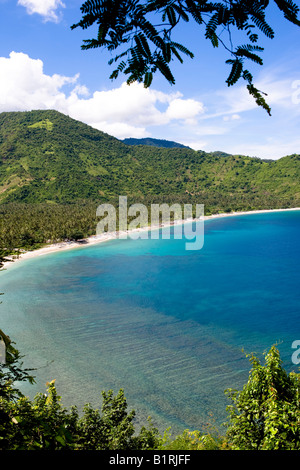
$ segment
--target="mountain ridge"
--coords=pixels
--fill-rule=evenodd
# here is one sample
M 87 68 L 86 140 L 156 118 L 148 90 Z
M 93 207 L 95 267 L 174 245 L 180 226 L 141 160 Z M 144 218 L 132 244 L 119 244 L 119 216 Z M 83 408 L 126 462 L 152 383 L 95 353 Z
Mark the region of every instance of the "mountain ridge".
M 160 139 L 147 137 L 145 138 L 126 138 L 121 141 L 127 145 L 145 145 L 157 147 L 168 148 L 182 148 L 191 149 L 190 147 L 177 142 L 172 141 L 164 139 Z
M 231 155 L 221 152 L 211 152 L 197 151 L 187 148 L 169 148 L 128 145 L 112 136 L 54 110 L 21 111 L 0 113 L 0 203 L 18 202 L 35 203 L 73 203 L 80 200 L 107 201 L 122 195 L 149 201 L 156 199 L 184 202 L 190 200 L 217 206 L 221 209 L 228 208 L 244 210 L 249 208 L 296 207 L 300 205 L 300 191 L 299 186 L 300 174 L 299 155 L 295 154 L 272 161 L 268 161 L 246 156 Z

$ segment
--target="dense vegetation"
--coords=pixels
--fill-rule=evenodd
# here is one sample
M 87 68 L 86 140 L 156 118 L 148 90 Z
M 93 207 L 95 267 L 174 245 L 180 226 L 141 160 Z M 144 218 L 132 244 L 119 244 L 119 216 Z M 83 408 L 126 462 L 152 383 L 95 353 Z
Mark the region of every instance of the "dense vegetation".
M 170 148 L 189 148 L 189 147 L 179 143 L 172 141 L 162 139 L 158 139 L 152 138 L 148 137 L 150 138 L 127 138 L 123 139 L 123 143 L 127 144 L 128 145 L 145 145 L 157 147 Z
M 144 145 L 128 145 L 104 133 L 55 111 L 33 111 L 0 113 L 0 258 L 6 257 L 14 248 L 23 249 L 36 248 L 42 244 L 67 239 L 76 239 L 94 234 L 96 229 L 96 207 L 103 202 L 110 202 L 117 206 L 119 196 L 127 196 L 129 204 L 136 202 L 143 203 L 148 207 L 153 203 L 180 203 L 205 204 L 205 214 L 246 210 L 298 207 L 300 202 L 300 155 L 287 156 L 276 161 L 264 161 L 260 159 L 217 152 L 207 153 L 186 148 L 167 148 Z
M 101 412 L 93 408 L 87 403 L 80 414 L 75 405 L 69 409 L 64 408 L 55 386 L 55 380 L 48 383 L 47 393 L 37 394 L 32 401 L 22 394 L 15 384 L 26 380 L 35 381 L 30 371 L 23 369 L 22 358 L 7 336 L 0 329 L 0 336 L 6 345 L 6 361 L 0 362 L 0 450 L 181 450 L 300 450 L 300 408 L 299 397 L 300 375 L 293 372 L 289 374 L 283 369 L 278 351 L 274 345 L 265 356 L 265 364 L 261 364 L 255 356 L 249 357 L 252 364 L 248 382 L 241 391 L 227 390 L 233 404 L 228 407 L 229 414 L 225 433 L 221 433 L 219 429 L 187 430 L 175 437 L 168 428 L 162 437 L 149 418 L 148 424 L 137 431 L 134 420 L 135 410 L 129 411 L 123 388 L 114 396 L 113 391 L 102 392 Z
M 148 146 L 129 146 L 110 136 L 55 111 L 0 113 L 0 201 L 4 203 L 15 202 L 38 203 L 72 203 L 84 200 L 107 201 L 120 195 L 126 195 L 140 202 L 151 202 L 153 198 L 182 202 L 187 200 L 202 202 L 211 210 L 281 207 L 296 206 L 300 199 L 299 182 L 300 170 L 300 155 L 291 155 L 276 161 L 265 161 L 255 158 L 239 156 L 225 156 L 221 158 L 217 154 L 178 148 L 159 148 Z

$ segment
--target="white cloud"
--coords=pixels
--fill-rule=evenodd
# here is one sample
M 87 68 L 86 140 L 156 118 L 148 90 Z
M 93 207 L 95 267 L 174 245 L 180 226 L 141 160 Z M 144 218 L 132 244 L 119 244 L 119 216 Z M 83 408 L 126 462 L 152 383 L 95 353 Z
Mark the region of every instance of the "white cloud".
M 294 139 L 286 140 L 282 140 L 279 138 L 275 137 L 273 138 L 259 139 L 257 143 L 255 141 L 253 142 L 241 143 L 243 142 L 237 143 L 239 144 L 234 143 L 228 147 L 224 144 L 222 150 L 224 151 L 228 151 L 229 153 L 247 155 L 264 159 L 276 159 L 299 152 L 300 144 L 300 139 L 296 137 Z
M 167 116 L 171 119 L 176 119 L 185 120 L 189 124 L 194 123 L 197 117 L 204 112 L 204 108 L 202 103 L 198 101 L 191 99 L 186 99 L 186 100 L 178 98 L 171 101 L 166 112 Z
M 202 140 L 204 141 L 197 141 L 193 140 L 191 141 L 185 140 L 181 142 L 181 143 L 189 147 L 194 150 L 203 150 L 207 147 L 208 143 L 209 142 Z
M 52 21 L 56 22 L 59 21 L 59 16 L 56 11 L 61 7 L 66 7 L 61 0 L 18 0 L 18 4 L 25 7 L 28 14 L 32 14 L 36 13 L 42 16 L 45 21 Z
M 141 84 L 133 84 L 129 86 L 124 82 L 120 87 L 106 91 L 97 91 L 88 99 L 80 99 L 77 94 L 73 94 L 73 98 L 67 99 L 67 106 L 72 115 L 85 121 L 94 122 L 104 121 L 107 122 L 118 122 L 122 123 L 130 121 L 131 125 L 144 126 L 162 125 L 167 123 L 173 118 L 168 116 L 166 112 L 160 111 L 157 106 L 160 103 L 172 102 L 173 98 L 173 94 L 167 95 L 158 93 L 154 90 L 145 89 Z
M 28 54 L 12 52 L 8 58 L 0 57 L 0 111 L 21 111 L 23 110 L 57 108 L 58 104 L 65 100 L 65 96 L 60 90 L 64 85 L 76 82 L 78 76 L 72 77 L 66 77 L 56 74 L 52 76 L 44 74 L 43 69 L 43 62 L 39 60 L 30 59 Z
M 233 115 L 227 115 L 223 117 L 223 120 L 226 121 L 235 121 L 241 119 L 240 115 L 236 114 L 231 114 Z
M 149 137 L 152 135 L 143 127 L 137 127 L 126 123 L 118 122 L 115 123 L 111 122 L 101 121 L 103 122 L 90 123 L 91 126 L 108 134 L 118 137 L 119 139 L 123 139 L 128 137 L 139 138 Z
M 79 74 L 72 77 L 57 74 L 49 75 L 44 72 L 44 65 L 42 60 L 30 58 L 26 53 L 11 52 L 8 58 L 0 57 L 0 111 L 23 111 L 37 109 L 54 109 L 72 117 L 118 138 L 133 137 L 138 138 L 152 136 L 176 141 L 188 145 L 193 148 L 209 151 L 218 150 L 267 158 L 278 158 L 291 153 L 299 152 L 300 142 L 297 137 L 300 107 L 292 97 L 297 89 L 292 87 L 293 79 L 278 77 L 265 74 L 259 85 L 261 89 L 269 92 L 268 100 L 274 109 L 271 118 L 259 107 L 245 89 L 239 88 L 218 91 L 201 99 L 185 98 L 183 94 L 177 91 L 168 93 L 144 88 L 142 84 L 122 85 L 109 90 L 98 90 L 92 93 L 81 83 Z M 205 109 L 202 101 L 205 100 Z
M 196 100 L 184 99 L 180 93 L 163 93 L 156 90 L 145 89 L 142 84 L 133 84 L 129 86 L 124 83 L 120 87 L 104 91 L 97 91 L 90 95 L 87 88 L 79 83 L 79 74 L 72 77 L 67 77 L 56 74 L 51 76 L 44 73 L 42 60 L 34 59 L 23 53 L 12 52 L 8 58 L 0 57 L 0 111 L 19 111 L 37 109 L 55 109 L 72 117 L 95 127 L 119 138 L 130 137 L 145 137 L 150 135 L 147 127 L 169 125 L 184 121 L 194 120 L 202 113 L 203 107 L 202 103 Z M 72 86 L 72 90 L 68 95 L 64 89 L 66 85 Z

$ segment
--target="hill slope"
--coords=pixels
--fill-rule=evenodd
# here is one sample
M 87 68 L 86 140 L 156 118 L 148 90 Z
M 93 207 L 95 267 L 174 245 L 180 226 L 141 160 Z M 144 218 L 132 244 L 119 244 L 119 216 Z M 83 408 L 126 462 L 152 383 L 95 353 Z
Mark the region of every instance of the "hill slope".
M 172 141 L 160 139 L 148 138 L 127 138 L 122 141 L 127 145 L 145 145 L 157 147 L 168 148 L 189 148 L 189 147 L 179 143 Z
M 55 111 L 32 111 L 0 113 L 0 202 L 53 203 L 72 203 L 83 200 L 102 201 L 126 195 L 132 198 L 146 201 L 163 200 L 182 202 L 189 200 L 195 200 L 213 208 L 233 210 L 278 207 L 294 207 L 300 205 L 300 155 L 291 155 L 276 161 L 265 161 L 248 157 L 211 153 L 183 148 L 162 148 L 146 146 L 130 146 L 104 133 Z

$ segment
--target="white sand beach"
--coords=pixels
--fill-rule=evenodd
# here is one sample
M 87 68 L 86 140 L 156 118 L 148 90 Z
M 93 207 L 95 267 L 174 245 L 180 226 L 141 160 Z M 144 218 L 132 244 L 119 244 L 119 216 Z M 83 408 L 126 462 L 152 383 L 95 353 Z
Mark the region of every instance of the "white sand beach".
M 80 241 L 63 241 L 45 246 L 42 248 L 30 251 L 18 253 L 18 255 L 11 256 L 6 258 L 13 260 L 4 263 L 1 270 L 5 270 L 16 263 L 26 259 L 37 257 L 57 252 L 64 250 L 68 250 L 76 248 L 81 248 L 109 241 L 116 239 L 130 237 L 130 234 L 136 232 L 141 232 L 160 229 L 161 228 L 165 228 L 169 226 L 180 225 L 187 223 L 191 223 L 193 219 L 184 219 L 176 220 L 169 224 L 162 224 L 158 226 L 149 226 L 124 232 L 107 232 L 103 234 L 95 235 Z M 196 220 L 202 221 L 219 218 L 226 217 L 255 214 L 274 212 L 291 211 L 300 210 L 300 208 L 290 208 L 286 209 L 262 210 L 224 213 L 220 213 L 202 217 Z

